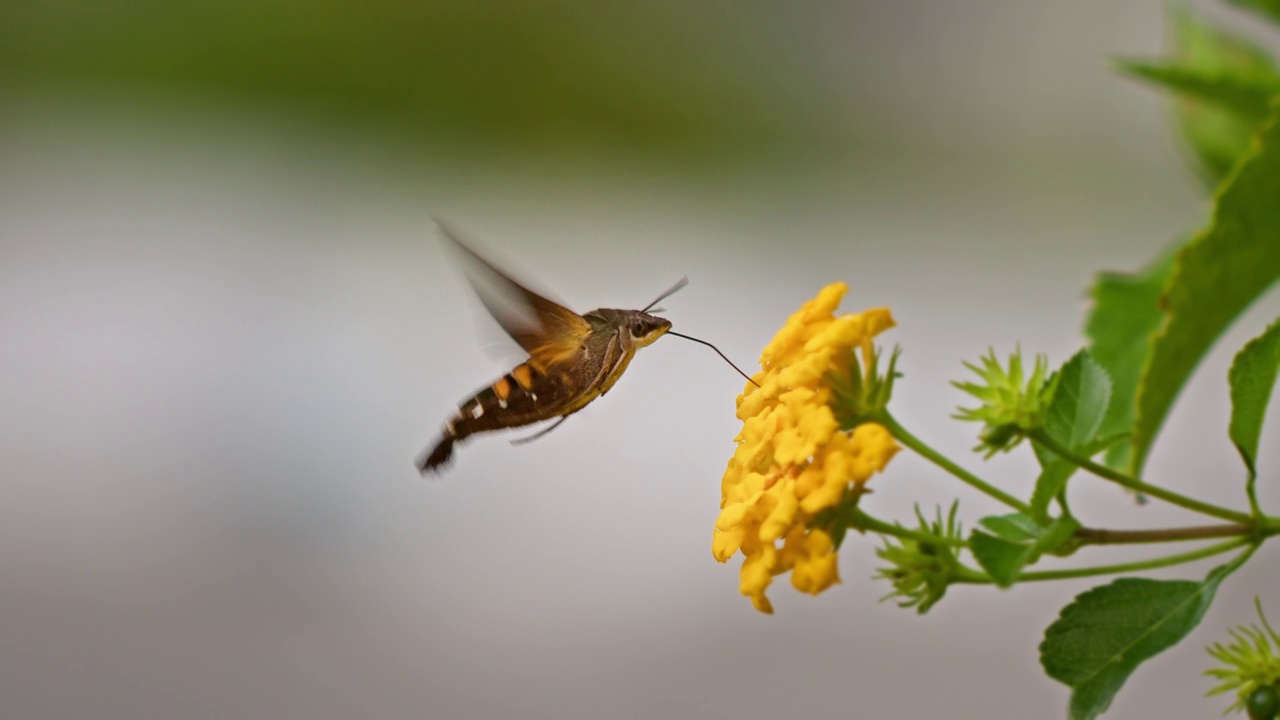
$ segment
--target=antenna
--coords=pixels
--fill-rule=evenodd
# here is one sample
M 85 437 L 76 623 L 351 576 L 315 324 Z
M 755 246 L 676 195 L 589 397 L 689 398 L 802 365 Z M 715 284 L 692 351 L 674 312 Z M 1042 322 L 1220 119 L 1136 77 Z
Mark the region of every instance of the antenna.
M 753 379 L 744 372 L 714 345 L 701 339 L 668 330 L 666 334 L 686 339 L 710 347 L 736 371 L 755 386 L 760 387 Z M 670 288 L 661 294 L 640 312 L 648 313 L 658 303 L 682 289 L 688 284 L 688 277 L 684 276 Z M 661 307 L 652 311 L 661 313 Z
M 679 337 L 705 345 L 711 348 L 718 354 L 732 367 L 741 375 L 755 386 L 760 388 L 760 385 L 744 372 L 714 345 L 706 341 L 691 336 L 668 330 L 666 334 Z M 679 289 L 683 284 L 679 284 L 675 289 Z M 674 288 L 673 290 L 666 293 L 674 292 Z
M 656 305 L 663 300 L 677 292 L 688 284 L 688 277 L 683 277 L 669 289 L 660 295 L 640 312 L 647 312 Z M 659 312 L 659 309 L 654 312 Z

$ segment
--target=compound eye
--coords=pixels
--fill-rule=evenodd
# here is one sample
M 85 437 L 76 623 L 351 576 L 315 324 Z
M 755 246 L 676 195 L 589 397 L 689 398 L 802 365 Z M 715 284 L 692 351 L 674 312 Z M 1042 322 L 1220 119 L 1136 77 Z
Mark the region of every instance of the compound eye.
M 643 322 L 638 319 L 631 324 L 630 331 L 633 336 L 638 338 L 645 334 L 645 326 Z

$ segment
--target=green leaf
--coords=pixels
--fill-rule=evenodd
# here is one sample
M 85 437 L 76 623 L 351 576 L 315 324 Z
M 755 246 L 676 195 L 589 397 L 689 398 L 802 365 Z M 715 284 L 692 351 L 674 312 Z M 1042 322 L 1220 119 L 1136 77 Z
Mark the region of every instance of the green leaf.
M 1135 409 L 1135 402 L 1140 374 L 1150 349 L 1150 338 L 1158 328 L 1163 315 L 1160 305 L 1161 293 L 1172 271 L 1179 244 L 1165 251 L 1157 260 L 1137 274 L 1104 273 L 1099 275 L 1090 292 L 1094 305 L 1087 318 L 1085 332 L 1090 341 L 1089 353 L 1108 373 L 1112 381 L 1112 398 L 1099 431 L 1104 436 L 1131 433 Z M 1114 468 L 1127 467 L 1130 447 L 1127 437 L 1108 451 L 1105 461 Z
M 978 522 L 996 534 L 975 530 L 969 537 L 970 550 L 976 560 L 1000 587 L 1007 587 L 1013 584 L 1024 567 L 1037 561 L 1043 553 L 1058 550 L 1073 538 L 1075 531 L 1081 526 L 1071 517 L 1059 518 L 1046 528 L 1042 528 L 1029 517 L 1020 513 L 1009 515 L 987 517 Z
M 1270 99 L 1280 91 L 1280 75 L 1258 69 L 1243 71 L 1234 68 L 1194 67 L 1171 62 L 1162 63 L 1145 61 L 1121 60 L 1117 62 L 1118 68 L 1131 75 L 1148 80 L 1178 93 L 1186 100 L 1194 100 L 1219 106 L 1257 124 L 1264 120 L 1269 110 Z
M 1138 477 L 1154 440 L 1179 392 L 1202 357 L 1233 320 L 1280 277 L 1280 124 L 1273 113 L 1252 150 L 1219 191 L 1212 223 L 1179 253 L 1165 294 L 1166 320 L 1154 338 L 1139 381 L 1130 474 Z
M 1111 378 L 1107 378 L 1107 372 L 1090 357 L 1087 349 L 1074 354 L 1059 371 L 1059 379 L 1044 421 L 1044 431 L 1067 447 L 1073 448 L 1084 447 L 1096 437 L 1111 398 Z
M 978 523 L 998 537 L 1011 542 L 1022 542 L 1034 540 L 1043 533 L 1042 528 L 1029 517 L 1022 513 L 1012 513 L 1007 515 L 983 517 Z
M 1232 413 L 1229 428 L 1229 435 L 1239 451 L 1248 469 L 1250 478 L 1256 477 L 1256 460 L 1259 440 L 1267 406 L 1280 368 L 1280 319 L 1276 319 L 1263 334 L 1251 341 L 1236 355 L 1229 373 L 1229 380 L 1232 402 Z
M 1081 350 L 1065 363 L 1058 373 L 1059 377 L 1053 397 L 1046 414 L 1045 429 L 1048 434 L 1067 447 L 1074 450 L 1084 447 L 1095 439 L 1108 407 L 1112 383 L 1106 372 L 1089 354 L 1087 350 Z
M 1226 177 L 1246 150 L 1257 127 L 1267 116 L 1268 100 L 1280 86 L 1280 78 L 1270 57 L 1255 45 L 1238 36 L 1200 21 L 1187 12 L 1179 12 L 1173 17 L 1174 55 L 1170 60 L 1159 62 L 1120 61 L 1119 65 L 1122 70 L 1169 88 L 1178 94 L 1173 110 L 1184 141 L 1195 157 L 1197 169 L 1207 187 L 1214 188 Z
M 1213 103 L 1207 103 L 1194 96 L 1182 95 L 1175 105 L 1175 114 L 1185 140 L 1198 159 L 1201 177 L 1209 188 L 1217 187 L 1248 148 L 1252 136 L 1266 115 L 1238 111 Z M 1200 22 L 1184 11 L 1174 18 L 1176 56 L 1181 63 L 1211 76 L 1232 77 L 1245 84 L 1253 81 L 1260 86 L 1275 82 L 1277 74 L 1270 56 L 1254 44 L 1236 35 Z
M 1203 582 L 1154 580 L 1141 578 L 1120 578 L 1106 585 L 1096 587 L 1076 597 L 1047 629 L 1040 647 L 1041 663 L 1049 676 L 1071 687 L 1070 716 L 1073 720 L 1091 720 L 1106 710 L 1126 680 L 1140 664 L 1181 641 L 1203 618 L 1221 582 L 1238 563 L 1231 563 L 1212 570 Z
M 1228 0 L 1231 4 L 1254 11 L 1268 17 L 1275 22 L 1280 22 L 1280 0 Z
M 1100 428 L 1110 402 L 1111 382 L 1106 372 L 1089 354 L 1087 350 L 1081 350 L 1063 365 L 1056 375 L 1056 389 L 1045 415 L 1044 430 L 1057 441 L 1072 451 L 1088 454 Z M 1032 517 L 1043 524 L 1047 519 L 1049 505 L 1065 486 L 1077 467 L 1036 444 L 1032 444 L 1042 467 L 1031 501 Z
M 1025 563 L 1027 549 L 1024 545 L 1012 542 L 975 529 L 971 534 L 969 539 L 970 551 L 979 564 L 1000 587 L 1007 587 L 1013 584 L 1018 572 Z

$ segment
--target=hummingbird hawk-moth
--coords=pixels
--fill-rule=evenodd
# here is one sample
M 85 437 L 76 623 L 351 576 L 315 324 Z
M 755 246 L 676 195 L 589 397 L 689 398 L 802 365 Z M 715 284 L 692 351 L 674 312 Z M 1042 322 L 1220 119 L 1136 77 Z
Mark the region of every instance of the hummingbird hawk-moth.
M 666 333 L 708 345 L 728 361 L 718 349 L 703 340 L 671 331 L 671 321 L 653 314 L 662 311 L 653 307 L 688 283 L 684 277 L 642 310 L 600 308 L 581 315 L 521 285 L 462 242 L 455 230 L 437 218 L 442 233 L 468 260 L 473 271 L 466 274 L 485 308 L 528 356 L 526 360 L 461 403 L 458 410 L 446 423 L 438 443 L 419 458 L 417 465 L 423 475 L 444 465 L 451 457 L 455 444 L 474 434 L 517 427 L 555 419 L 554 423 L 534 435 L 512 443 L 527 442 L 547 434 L 598 397 L 607 393 L 623 374 L 638 349 L 651 344 Z

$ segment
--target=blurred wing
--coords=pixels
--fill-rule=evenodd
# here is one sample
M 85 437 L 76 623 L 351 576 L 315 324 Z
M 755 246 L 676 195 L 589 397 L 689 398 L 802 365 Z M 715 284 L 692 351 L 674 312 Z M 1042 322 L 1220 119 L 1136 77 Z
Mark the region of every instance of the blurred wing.
M 462 242 L 456 229 L 438 218 L 434 218 L 443 235 L 467 258 L 466 275 L 481 302 L 502 328 L 530 355 L 531 361 L 541 372 L 554 365 L 569 361 L 578 355 L 583 341 L 592 331 L 589 323 L 571 310 L 532 291 L 515 281 Z

